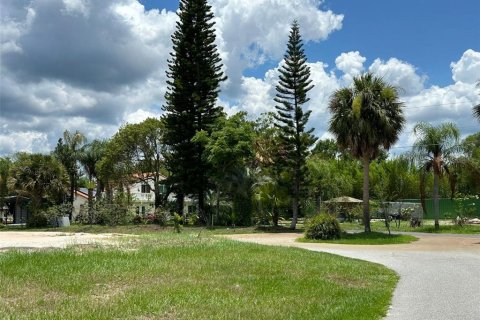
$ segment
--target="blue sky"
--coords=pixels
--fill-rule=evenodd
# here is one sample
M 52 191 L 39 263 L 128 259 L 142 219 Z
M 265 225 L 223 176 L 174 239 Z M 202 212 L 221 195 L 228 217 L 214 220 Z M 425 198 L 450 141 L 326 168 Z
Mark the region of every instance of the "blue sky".
M 407 125 L 396 147 L 411 146 L 415 139 L 411 129 L 417 122 L 426 121 L 435 124 L 454 122 L 465 136 L 478 131 L 480 126 L 472 117 L 472 106 L 480 102 L 480 90 L 474 86 L 480 77 L 480 0 L 449 1 L 445 0 L 370 0 L 366 1 L 324 0 L 210 0 L 217 23 L 217 44 L 228 79 L 222 86 L 218 103 L 230 114 L 246 110 L 252 119 L 265 112 L 274 111 L 275 86 L 278 81 L 278 67 L 284 54 L 292 19 L 299 21 L 315 88 L 309 92 L 310 102 L 303 107 L 312 111 L 309 123 L 318 138 L 329 138 L 328 123 L 331 116 L 327 107 L 331 94 L 337 89 L 350 85 L 353 77 L 369 70 L 401 89 Z M 0 0 L 0 155 L 19 151 L 50 152 L 65 129 L 83 131 L 89 140 L 109 138 L 125 123 L 138 123 L 149 117 L 161 117 L 167 85 L 165 72 L 172 48 L 171 35 L 174 31 L 177 19 L 178 0 Z
M 357 1 L 326 0 L 320 8 L 331 10 L 335 13 L 345 15 L 342 29 L 331 34 L 328 40 L 320 42 L 309 42 L 306 46 L 309 61 L 321 60 L 333 66 L 336 57 L 343 52 L 358 51 L 367 58 L 367 64 L 378 58 L 385 60 L 394 57 L 415 65 L 420 73 L 428 76 L 427 84 L 446 85 L 452 83 L 452 77 L 449 65 L 452 61 L 456 61 L 468 47 L 480 52 L 480 0 L 464 0 L 460 1 L 444 0 L 407 0 L 399 1 L 379 0 Z M 147 9 L 159 9 L 176 10 L 178 6 L 178 0 L 141 0 Z M 257 77 L 261 77 L 269 69 L 276 65 L 278 61 L 268 61 L 263 65 L 253 69 L 247 69 L 243 74 Z

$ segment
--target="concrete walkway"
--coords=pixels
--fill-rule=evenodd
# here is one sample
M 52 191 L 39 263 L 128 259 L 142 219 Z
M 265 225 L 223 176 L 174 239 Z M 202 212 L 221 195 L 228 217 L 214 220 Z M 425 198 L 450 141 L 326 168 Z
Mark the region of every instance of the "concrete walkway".
M 400 280 L 394 294 L 391 307 L 386 319 L 397 320 L 458 320 L 480 320 L 480 235 L 451 235 L 429 234 L 413 234 L 420 239 L 412 244 L 396 245 L 349 245 L 306 243 L 299 243 L 294 240 L 302 235 L 296 234 L 247 234 L 225 236 L 231 239 L 268 245 L 276 245 L 297 247 L 315 251 L 327 252 L 382 264 L 396 271 L 400 276 Z

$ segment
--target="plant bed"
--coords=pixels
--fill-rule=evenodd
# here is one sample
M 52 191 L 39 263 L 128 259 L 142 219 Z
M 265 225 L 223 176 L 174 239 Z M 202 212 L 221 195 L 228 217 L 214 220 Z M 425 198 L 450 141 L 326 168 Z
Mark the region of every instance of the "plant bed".
M 312 239 L 300 238 L 296 241 L 302 242 L 317 243 L 331 243 L 340 244 L 363 245 L 377 245 L 400 244 L 404 244 L 412 242 L 418 240 L 415 236 L 399 234 L 394 234 L 390 235 L 386 233 L 377 232 L 363 233 L 365 232 L 354 233 L 350 233 L 342 232 L 340 239 L 324 240 L 316 240 Z

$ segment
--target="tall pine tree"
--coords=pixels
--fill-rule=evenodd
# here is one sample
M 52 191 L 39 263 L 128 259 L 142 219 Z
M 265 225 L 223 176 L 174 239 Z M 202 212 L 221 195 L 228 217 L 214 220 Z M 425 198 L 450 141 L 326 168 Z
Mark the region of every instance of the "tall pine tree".
M 167 159 L 167 165 L 172 173 L 170 182 L 177 195 L 179 210 L 183 212 L 183 195 L 192 194 L 198 196 L 198 202 L 200 213 L 205 218 L 204 195 L 208 187 L 207 164 L 202 157 L 204 151 L 202 145 L 191 140 L 197 132 L 202 130 L 210 134 L 214 123 L 222 112 L 222 108 L 215 105 L 219 92 L 219 86 L 226 78 L 221 70 L 222 66 L 215 42 L 214 17 L 206 0 L 180 0 L 178 13 L 179 19 L 177 23 L 176 30 L 172 36 L 173 48 L 172 58 L 168 62 L 166 103 L 164 107 L 166 128 L 165 141 L 170 148 L 171 153 Z
M 280 73 L 278 85 L 276 87 L 277 94 L 275 99 L 277 112 L 275 116 L 276 122 L 276 126 L 281 130 L 280 137 L 286 152 L 280 160 L 292 177 L 292 204 L 293 216 L 290 228 L 295 230 L 300 208 L 300 202 L 306 181 L 306 159 L 310 148 L 316 140 L 312 133 L 314 129 L 305 130 L 311 111 L 303 112 L 302 105 L 309 101 L 307 94 L 313 87 L 310 79 L 310 69 L 307 65 L 298 23 L 293 21 L 283 65 L 279 70 Z

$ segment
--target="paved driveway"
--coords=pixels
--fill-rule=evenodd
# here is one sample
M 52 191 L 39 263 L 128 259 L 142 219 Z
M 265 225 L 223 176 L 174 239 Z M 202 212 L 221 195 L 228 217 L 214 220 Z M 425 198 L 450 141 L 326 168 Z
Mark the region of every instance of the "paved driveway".
M 480 235 L 459 235 L 415 234 L 420 240 L 411 244 L 374 246 L 299 243 L 294 241 L 300 234 L 249 234 L 226 236 L 232 239 L 269 245 L 293 246 L 315 251 L 322 251 L 382 264 L 396 271 L 400 276 L 400 280 L 394 294 L 391 307 L 386 319 L 405 320 L 440 320 L 444 319 L 461 320 L 480 320 Z

